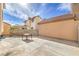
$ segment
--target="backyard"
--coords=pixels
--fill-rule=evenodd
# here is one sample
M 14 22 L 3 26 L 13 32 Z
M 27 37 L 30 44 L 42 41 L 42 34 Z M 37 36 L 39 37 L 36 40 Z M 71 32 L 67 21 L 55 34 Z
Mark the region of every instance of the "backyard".
M 25 5 L 21 3 L 0 3 L 0 11 L 1 9 L 0 14 L 1 14 L 0 21 L 0 56 L 73 56 L 71 55 L 76 56 L 78 55 L 79 57 L 79 20 L 78 22 L 79 18 L 79 7 L 78 9 L 79 4 L 75 4 L 75 3 L 70 4 L 64 3 L 65 4 L 59 3 L 49 3 L 51 4 L 47 3 L 35 3 L 31 4 L 33 3 L 26 4 L 25 2 Z M 60 11 L 61 7 L 64 7 L 64 4 L 66 7 L 64 8 L 68 8 L 67 10 L 64 9 Z M 69 7 L 69 5 L 70 6 L 70 10 Z
M 79 55 L 79 51 L 78 53 L 79 49 L 78 47 L 77 47 L 65 44 L 54 41 L 50 41 L 45 39 L 45 38 L 36 37 L 32 37 L 32 40 L 29 36 L 29 40 L 23 41 L 22 38 L 23 37 L 7 37 L 9 38 L 2 39 L 0 42 L 0 55 L 3 56 L 47 56 L 45 55 L 50 56 L 58 56 L 65 55 L 63 56 L 70 55 Z M 24 39 L 25 40 L 25 36 Z

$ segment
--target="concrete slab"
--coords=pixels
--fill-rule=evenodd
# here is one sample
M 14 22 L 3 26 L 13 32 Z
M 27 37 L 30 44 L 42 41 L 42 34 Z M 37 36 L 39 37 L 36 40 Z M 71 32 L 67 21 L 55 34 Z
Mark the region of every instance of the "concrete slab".
M 41 38 L 35 37 L 34 36 L 32 40 L 34 41 L 28 43 L 23 41 L 22 40 L 21 38 L 17 37 L 18 38 L 12 37 L 11 38 L 7 38 L 1 41 L 0 42 L 0 55 L 5 56 L 79 56 L 79 48 L 74 46 L 72 46 L 65 44 L 60 43 L 53 41 L 46 40 Z

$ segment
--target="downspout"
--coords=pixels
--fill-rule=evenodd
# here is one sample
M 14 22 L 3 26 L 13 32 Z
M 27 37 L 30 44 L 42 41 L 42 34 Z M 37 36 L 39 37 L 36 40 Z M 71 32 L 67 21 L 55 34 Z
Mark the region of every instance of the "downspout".
M 74 14 L 74 20 L 76 24 L 76 36 L 78 44 L 79 42 L 79 30 L 78 32 L 79 28 L 78 24 L 79 26 L 78 21 L 78 16 L 77 18 L 76 14 Z
M 76 38 L 79 45 L 79 7 L 78 9 L 79 5 L 79 4 L 75 3 L 72 3 L 71 6 L 73 15 L 74 15 L 75 26 L 76 30 L 75 28 L 76 34 L 75 33 L 76 37 Z

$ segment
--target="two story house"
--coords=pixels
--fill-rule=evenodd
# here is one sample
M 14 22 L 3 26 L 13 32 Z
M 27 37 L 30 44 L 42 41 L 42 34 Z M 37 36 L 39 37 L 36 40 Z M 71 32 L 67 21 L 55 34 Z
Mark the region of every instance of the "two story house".
M 33 16 L 35 17 L 30 18 L 32 17 L 27 18 L 29 19 L 25 21 L 25 26 L 26 24 L 27 29 L 31 29 L 36 30 L 37 29 L 37 25 L 41 20 L 42 19 L 38 16 Z

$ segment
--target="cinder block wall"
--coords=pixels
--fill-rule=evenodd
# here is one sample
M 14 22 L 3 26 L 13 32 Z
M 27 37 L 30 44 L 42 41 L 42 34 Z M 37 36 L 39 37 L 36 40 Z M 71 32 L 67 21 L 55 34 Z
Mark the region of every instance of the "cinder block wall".
M 50 37 L 63 38 L 61 39 L 72 40 L 77 41 L 77 33 L 76 29 L 77 31 L 76 24 L 77 26 L 76 21 L 73 20 L 75 19 L 68 19 L 70 20 L 59 21 L 46 23 L 42 24 L 38 24 L 39 29 L 38 27 L 39 31 L 39 35 L 41 35 Z

